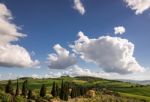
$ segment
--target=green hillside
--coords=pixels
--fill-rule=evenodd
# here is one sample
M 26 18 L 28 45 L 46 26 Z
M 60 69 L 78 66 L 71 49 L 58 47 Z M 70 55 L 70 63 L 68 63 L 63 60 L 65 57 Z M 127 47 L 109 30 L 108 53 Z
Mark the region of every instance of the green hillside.
M 58 82 L 58 86 L 61 87 L 61 84 L 62 80 L 65 82 L 73 83 L 80 86 L 83 86 L 89 89 L 94 89 L 96 92 L 96 96 L 93 98 L 81 97 L 81 96 L 76 99 L 79 101 L 79 102 L 84 100 L 85 102 L 89 100 L 96 100 L 90 102 L 96 102 L 97 100 L 101 100 L 105 98 L 106 97 L 110 97 L 110 100 L 112 97 L 112 100 L 116 97 L 117 99 L 122 98 L 125 100 L 132 99 L 137 101 L 134 102 L 150 102 L 150 86 L 148 85 L 141 85 L 125 82 L 118 81 L 114 80 L 110 80 L 99 78 L 85 76 L 77 77 L 71 78 L 73 77 L 64 76 L 63 77 L 57 78 L 39 79 L 28 78 L 23 78 L 19 79 L 19 88 L 21 92 L 22 85 L 24 81 L 25 80 L 27 79 L 28 81 L 28 89 L 31 89 L 35 95 L 39 97 L 39 92 L 42 85 L 43 84 L 45 84 L 47 89 L 47 94 L 52 100 L 51 91 L 54 80 L 57 84 Z M 4 94 L 5 96 L 6 94 L 3 92 L 5 91 L 5 87 L 8 82 L 9 81 L 0 81 L 0 98 L 2 99 Z M 15 90 L 16 87 L 16 80 L 12 80 L 12 85 Z M 74 102 L 74 99 L 70 99 L 70 101 Z M 113 102 L 122 102 L 122 101 L 112 101 Z M 5 97 L 9 97 L 9 95 L 7 94 L 8 96 Z M 125 102 L 127 101 L 123 101 L 123 102 Z M 43 102 L 45 101 L 40 101 Z

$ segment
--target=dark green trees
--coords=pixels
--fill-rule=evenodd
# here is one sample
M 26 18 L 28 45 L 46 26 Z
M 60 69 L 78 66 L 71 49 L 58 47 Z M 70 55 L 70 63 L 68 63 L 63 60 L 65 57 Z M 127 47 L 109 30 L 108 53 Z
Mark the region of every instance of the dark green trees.
M 63 80 L 62 80 L 60 92 L 60 99 L 63 99 L 64 97 L 64 85 Z
M 18 96 L 19 94 L 19 85 L 18 80 L 17 78 L 17 83 L 15 96 Z
M 59 92 L 58 93 L 59 89 L 58 91 L 58 86 L 54 81 L 53 84 L 52 88 L 51 93 L 53 97 L 57 97 Z
M 14 94 L 12 84 L 11 80 L 9 80 L 5 87 L 5 92 L 13 95 Z
M 74 85 L 72 88 L 70 96 L 72 97 L 70 98 L 76 98 L 74 97 L 82 96 L 86 95 L 86 88 L 82 86 Z
M 28 95 L 28 99 L 31 99 L 32 97 L 32 90 L 29 90 Z
M 27 96 L 28 90 L 28 81 L 26 79 L 23 83 L 22 88 L 22 94 L 25 98 Z
M 40 92 L 40 96 L 43 97 L 46 95 L 46 88 L 45 84 L 42 84 L 42 86 Z
M 67 101 L 68 100 L 69 90 L 69 84 L 68 83 L 64 83 L 62 79 L 60 94 L 60 99 Z
M 56 93 L 58 97 L 60 92 L 57 82 L 56 84 Z
M 71 95 L 70 93 L 71 98 L 75 98 L 77 95 L 76 94 L 76 90 L 74 86 L 71 91 Z
M 79 87 L 80 93 L 80 95 L 83 96 L 86 94 L 86 88 L 82 86 Z

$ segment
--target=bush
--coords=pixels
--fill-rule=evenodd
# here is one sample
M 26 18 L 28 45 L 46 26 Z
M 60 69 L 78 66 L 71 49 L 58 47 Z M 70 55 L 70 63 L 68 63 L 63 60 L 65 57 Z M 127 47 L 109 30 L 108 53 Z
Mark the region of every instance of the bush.
M 11 102 L 12 97 L 11 96 L 10 94 L 5 94 L 7 93 L 0 92 L 0 97 L 1 101 L 0 102 Z
M 27 99 L 26 99 L 21 96 L 16 96 L 15 98 L 15 102 L 27 102 Z

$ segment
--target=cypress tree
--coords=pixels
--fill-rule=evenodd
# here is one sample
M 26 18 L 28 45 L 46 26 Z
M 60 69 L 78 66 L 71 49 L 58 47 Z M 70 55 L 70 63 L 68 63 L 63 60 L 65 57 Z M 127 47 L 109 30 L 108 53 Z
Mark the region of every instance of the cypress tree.
M 62 79 L 60 94 L 60 99 L 67 101 L 68 100 L 69 88 L 69 84 L 68 83 L 64 83 Z
M 75 88 L 73 87 L 71 91 L 71 95 L 70 93 L 71 98 L 75 98 L 76 96 L 75 92 Z
M 59 88 L 57 82 L 56 84 L 56 94 L 58 97 L 59 93 Z
M 55 97 L 57 96 L 56 88 L 56 84 L 54 80 L 51 92 L 52 96 Z
M 69 89 L 69 83 L 65 83 L 64 86 L 64 99 L 62 100 L 68 101 Z
M 19 83 L 17 78 L 17 83 L 15 96 L 18 96 L 19 94 Z
M 32 97 L 32 90 L 29 90 L 28 95 L 28 99 L 31 99 Z
M 25 98 L 27 96 L 28 88 L 28 81 L 26 79 L 23 83 L 22 88 L 22 94 Z
M 81 86 L 80 89 L 80 95 L 83 96 L 86 94 L 86 90 L 85 87 Z
M 42 86 L 40 92 L 40 96 L 43 97 L 46 95 L 46 88 L 45 84 L 42 84 Z
M 60 99 L 64 100 L 62 99 L 64 99 L 64 85 L 63 80 L 62 80 L 60 92 Z
M 9 80 L 5 87 L 5 92 L 13 95 L 14 93 L 13 94 L 13 89 L 11 80 Z

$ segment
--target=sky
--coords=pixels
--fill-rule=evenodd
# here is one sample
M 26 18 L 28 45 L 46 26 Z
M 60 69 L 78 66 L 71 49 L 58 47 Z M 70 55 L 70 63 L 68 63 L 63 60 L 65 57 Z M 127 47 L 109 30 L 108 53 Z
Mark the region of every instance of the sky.
M 150 50 L 149 46 L 150 42 L 150 0 L 43 0 L 0 0 L 0 80 L 10 79 L 14 79 L 18 77 L 49 78 L 47 77 L 58 77 L 62 75 L 77 76 L 83 75 L 84 76 L 92 76 L 110 79 L 120 79 L 143 80 L 150 80 L 149 73 L 150 75 L 150 63 L 149 65 L 150 57 Z

